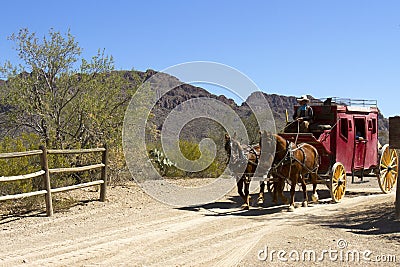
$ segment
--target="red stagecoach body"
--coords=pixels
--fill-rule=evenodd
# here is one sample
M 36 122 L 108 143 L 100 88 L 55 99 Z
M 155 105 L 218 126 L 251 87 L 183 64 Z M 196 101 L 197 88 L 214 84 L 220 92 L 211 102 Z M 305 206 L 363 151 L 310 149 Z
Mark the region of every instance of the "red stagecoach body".
M 341 162 L 347 173 L 363 173 L 369 170 L 371 171 L 377 168 L 379 164 L 378 147 L 378 109 L 375 101 L 340 99 L 334 98 L 323 102 L 314 100 L 310 104 L 314 112 L 313 122 L 309 125 L 310 133 L 280 133 L 281 136 L 290 141 L 298 143 L 308 143 L 316 147 L 320 156 L 320 162 L 319 173 L 328 175 L 332 167 L 335 162 Z

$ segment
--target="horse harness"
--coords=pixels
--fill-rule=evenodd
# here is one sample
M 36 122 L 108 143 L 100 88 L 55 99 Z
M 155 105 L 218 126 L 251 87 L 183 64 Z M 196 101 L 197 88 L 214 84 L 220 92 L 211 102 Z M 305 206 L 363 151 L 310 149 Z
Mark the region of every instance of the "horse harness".
M 274 162 L 272 166 L 271 167 L 271 172 L 272 174 L 284 179 L 288 179 L 277 171 L 279 169 L 286 165 L 290 164 L 290 168 L 289 175 L 290 177 L 291 166 L 295 160 L 297 162 L 310 173 L 314 172 L 318 169 L 318 165 L 313 168 L 315 169 L 310 170 L 305 164 L 307 157 L 307 156 L 303 148 L 303 144 L 297 145 L 287 140 L 286 141 L 286 148 L 285 155 L 280 161 L 276 163 Z M 303 154 L 303 161 L 301 161 L 294 156 L 294 152 L 299 149 Z M 293 150 L 293 145 L 295 145 L 295 147 Z
M 259 161 L 260 155 L 254 148 L 254 146 L 248 145 L 250 146 L 246 146 L 246 150 L 244 152 L 245 157 L 246 155 L 247 161 L 247 162 L 255 166 L 257 166 Z M 252 154 L 255 155 L 255 161 L 251 161 L 248 157 L 248 154 Z
M 237 151 L 239 157 L 238 158 L 238 164 L 250 164 L 254 166 L 258 166 L 259 161 L 260 157 L 260 153 L 256 153 L 258 152 L 255 150 L 254 146 L 250 145 L 245 145 L 245 146 L 237 144 L 238 145 Z M 253 154 L 255 156 L 255 160 L 254 161 L 250 160 L 248 156 L 249 154 Z M 238 149 L 239 148 L 240 146 L 240 149 Z M 252 174 L 247 174 L 250 175 Z

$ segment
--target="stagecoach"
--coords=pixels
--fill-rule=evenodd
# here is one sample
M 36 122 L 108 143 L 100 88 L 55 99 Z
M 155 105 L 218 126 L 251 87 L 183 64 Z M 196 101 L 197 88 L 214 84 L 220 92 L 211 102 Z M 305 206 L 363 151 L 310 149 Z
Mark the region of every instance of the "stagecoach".
M 303 143 L 307 143 L 315 147 L 319 153 L 320 161 L 318 171 L 319 183 L 323 183 L 328 186 L 333 201 L 339 203 L 344 196 L 346 189 L 346 175 L 351 175 L 353 183 L 356 178 L 363 180 L 365 176 L 376 176 L 382 192 L 387 193 L 391 192 L 397 179 L 398 171 L 398 158 L 396 150 L 390 148 L 389 145 L 380 146 L 378 139 L 378 114 L 377 101 L 363 100 L 357 100 L 334 98 L 329 98 L 322 100 L 311 100 L 310 105 L 313 109 L 314 113 L 314 117 L 312 122 L 309 126 L 309 132 L 305 133 L 279 133 L 285 139 L 296 144 Z

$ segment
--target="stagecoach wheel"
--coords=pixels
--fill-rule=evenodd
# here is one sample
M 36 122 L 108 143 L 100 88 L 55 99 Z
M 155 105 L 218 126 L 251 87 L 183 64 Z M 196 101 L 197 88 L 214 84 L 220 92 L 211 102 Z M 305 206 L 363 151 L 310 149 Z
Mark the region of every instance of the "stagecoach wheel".
M 397 153 L 395 149 L 391 149 L 388 144 L 387 144 L 382 147 L 380 161 L 379 169 L 379 173 L 377 173 L 379 185 L 383 193 L 390 193 L 394 187 L 397 179 L 398 173 L 398 158 Z
M 329 187 L 332 199 L 335 203 L 337 203 L 341 201 L 345 194 L 346 186 L 346 172 L 344 167 L 342 163 L 338 162 L 337 162 L 333 165 L 332 170 L 332 174 Z

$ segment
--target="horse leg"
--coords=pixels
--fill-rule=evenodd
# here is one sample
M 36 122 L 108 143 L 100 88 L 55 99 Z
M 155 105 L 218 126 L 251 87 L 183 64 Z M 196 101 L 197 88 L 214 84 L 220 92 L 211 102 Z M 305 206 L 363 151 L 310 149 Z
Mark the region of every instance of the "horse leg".
M 284 204 L 288 204 L 289 203 L 287 198 L 284 196 L 283 192 L 285 184 L 285 181 L 281 179 L 281 180 L 278 181 L 276 185 L 276 189 L 279 194 L 280 199 L 281 199 Z
M 265 183 L 264 181 L 260 181 L 260 190 L 258 198 L 257 203 L 259 206 L 262 206 L 264 201 L 264 195 Z
M 250 180 L 251 178 L 246 176 L 244 179 L 244 196 L 245 202 L 242 206 L 242 208 L 248 210 L 250 206 L 250 202 L 251 196 L 250 198 L 249 190 Z
M 275 204 L 277 204 L 277 192 L 275 186 L 276 188 L 276 183 L 277 182 L 273 181 L 272 182 L 268 180 L 267 183 L 267 185 L 268 193 L 269 191 L 272 197 L 272 202 Z
M 277 187 L 279 182 L 274 181 L 271 183 L 272 187 L 272 191 L 271 189 L 272 195 L 272 202 L 275 204 L 279 203 L 278 202 L 278 189 Z
M 295 202 L 294 204 L 295 200 L 294 202 L 295 196 L 295 190 L 297 182 L 293 178 L 290 191 L 291 196 L 290 197 L 290 202 L 288 210 L 289 212 L 293 212 L 295 208 L 294 206 Z
M 319 197 L 316 191 L 317 187 L 317 175 L 318 174 L 315 173 L 311 174 L 313 187 L 312 201 L 314 202 L 318 202 L 319 198 Z
M 303 198 L 302 207 L 308 207 L 308 199 L 307 190 L 306 183 L 303 177 L 300 178 L 302 178 L 301 180 L 301 184 L 303 192 Z
M 243 191 L 244 177 L 243 176 L 237 180 L 237 183 L 238 193 L 241 197 L 244 200 L 242 201 L 246 201 L 245 195 L 244 195 Z

